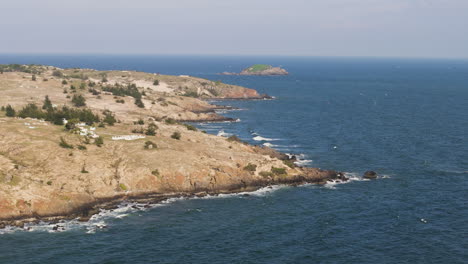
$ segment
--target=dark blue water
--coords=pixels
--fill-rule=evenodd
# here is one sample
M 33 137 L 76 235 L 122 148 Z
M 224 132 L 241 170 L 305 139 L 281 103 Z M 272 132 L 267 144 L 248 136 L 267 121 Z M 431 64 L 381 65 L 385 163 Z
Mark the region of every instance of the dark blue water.
M 272 144 L 281 151 L 297 154 L 311 166 L 346 171 L 354 180 L 346 184 L 322 186 L 284 187 L 247 196 L 235 195 L 210 199 L 175 200 L 148 210 L 133 210 L 123 207 L 120 211 L 103 213 L 101 217 L 86 225 L 70 225 L 69 231 L 54 233 L 47 224 L 28 231 L 8 232 L 0 235 L 0 263 L 468 263 L 468 145 L 466 139 L 468 132 L 468 61 L 438 60 L 239 57 L 63 56 L 36 56 L 0 55 L 0 63 L 32 63 L 49 64 L 61 67 L 86 67 L 100 69 L 127 69 L 170 74 L 188 74 L 253 88 L 277 97 L 270 101 L 225 101 L 217 103 L 235 106 L 243 110 L 226 113 L 229 117 L 240 118 L 240 123 L 199 124 L 210 133 L 233 133 L 254 144 Z M 214 73 L 225 71 L 238 71 L 252 63 L 265 63 L 284 66 L 292 74 L 282 77 L 219 76 Z M 362 181 L 358 176 L 368 169 L 376 170 L 382 177 L 374 181 Z M 252 140 L 256 135 L 273 141 Z M 108 225 L 105 229 L 95 229 L 101 223 Z

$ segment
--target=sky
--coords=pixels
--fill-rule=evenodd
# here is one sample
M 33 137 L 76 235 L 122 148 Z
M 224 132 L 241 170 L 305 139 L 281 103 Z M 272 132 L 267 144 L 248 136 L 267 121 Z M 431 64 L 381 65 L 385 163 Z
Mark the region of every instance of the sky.
M 13 0 L 0 0 L 0 53 L 90 53 L 113 54 L 195 54 L 224 55 L 278 55 L 311 56 L 407 57 L 450 58 L 468 58 L 468 0 L 229 0 Z

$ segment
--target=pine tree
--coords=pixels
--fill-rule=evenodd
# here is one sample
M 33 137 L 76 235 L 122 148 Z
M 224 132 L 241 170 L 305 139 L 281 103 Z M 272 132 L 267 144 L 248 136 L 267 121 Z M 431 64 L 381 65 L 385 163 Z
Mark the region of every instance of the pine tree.
M 6 110 L 6 116 L 9 117 L 14 117 L 16 114 L 16 112 L 11 105 L 8 105 L 5 110 Z
M 43 103 L 42 109 L 46 110 L 50 110 L 53 109 L 52 103 L 49 98 L 48 95 L 46 95 L 44 101 L 44 105 Z

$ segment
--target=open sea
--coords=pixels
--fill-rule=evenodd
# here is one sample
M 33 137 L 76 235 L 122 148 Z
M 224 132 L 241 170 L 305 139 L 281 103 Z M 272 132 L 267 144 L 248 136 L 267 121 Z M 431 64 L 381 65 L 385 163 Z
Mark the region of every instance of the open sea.
M 32 63 L 68 67 L 94 68 L 100 70 L 134 70 L 175 75 L 186 74 L 248 87 L 273 96 L 276 100 L 229 101 L 214 102 L 239 108 L 222 114 L 241 120 L 233 123 L 204 123 L 195 125 L 209 133 L 223 135 L 234 134 L 251 143 L 268 145 L 280 151 L 298 155 L 301 165 L 345 171 L 352 180 L 347 184 L 308 185 L 297 187 L 276 186 L 271 189 L 265 188 L 248 195 L 236 194 L 194 199 L 172 199 L 148 208 L 123 204 L 118 210 L 102 212 L 87 223 L 65 222 L 66 231 L 56 233 L 49 224 L 31 225 L 29 231 L 14 229 L 0 230 L 0 263 L 294 263 L 468 263 L 468 60 L 458 60 L 341 58 L 174 56 L 16 55 L 2 54 L 0 63 Z M 224 71 L 238 71 L 257 62 L 283 67 L 291 73 L 287 76 L 265 77 L 216 75 Z M 361 175 L 367 170 L 374 170 L 381 176 L 376 180 L 362 180 Z

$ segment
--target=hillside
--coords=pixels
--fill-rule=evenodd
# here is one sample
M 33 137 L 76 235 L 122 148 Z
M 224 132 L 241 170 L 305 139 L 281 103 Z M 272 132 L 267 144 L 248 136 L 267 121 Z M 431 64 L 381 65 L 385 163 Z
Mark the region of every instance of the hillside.
M 25 221 L 48 220 L 78 217 L 85 220 L 103 206 L 119 202 L 123 199 L 139 199 L 155 201 L 176 195 L 200 195 L 251 190 L 272 184 L 285 183 L 295 184 L 305 182 L 324 183 L 328 180 L 343 178 L 338 172 L 296 167 L 293 160 L 269 148 L 248 145 L 234 137 L 226 138 L 207 134 L 190 125 L 184 124 L 183 120 L 224 120 L 225 118 L 209 111 L 218 107 L 209 104 L 199 98 L 216 98 L 207 87 L 215 89 L 217 98 L 260 98 L 256 91 L 242 87 L 218 83 L 194 77 L 172 76 L 126 71 L 98 71 L 87 69 L 60 69 L 49 66 L 27 66 L 31 68 L 14 69 L 5 67 L 0 75 L 0 162 L 0 226 L 11 225 L 22 225 Z M 197 87 L 197 97 L 186 95 Z

